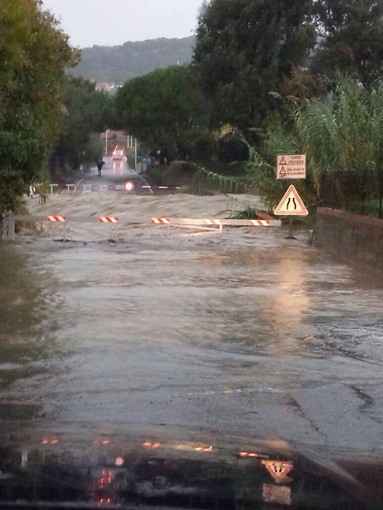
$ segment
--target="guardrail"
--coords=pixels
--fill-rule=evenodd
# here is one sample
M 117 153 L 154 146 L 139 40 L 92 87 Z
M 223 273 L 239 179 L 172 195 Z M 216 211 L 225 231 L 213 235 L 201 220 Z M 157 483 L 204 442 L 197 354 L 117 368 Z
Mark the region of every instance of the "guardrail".
M 126 191 L 123 184 L 85 184 L 81 183 L 77 184 L 55 184 L 51 183 L 53 184 L 49 184 L 50 190 L 50 196 L 57 192 L 78 192 L 82 193 L 91 192 L 122 191 Z M 181 188 L 177 186 L 145 185 L 136 185 L 135 188 L 136 191 L 150 191 L 173 190 L 177 190 Z

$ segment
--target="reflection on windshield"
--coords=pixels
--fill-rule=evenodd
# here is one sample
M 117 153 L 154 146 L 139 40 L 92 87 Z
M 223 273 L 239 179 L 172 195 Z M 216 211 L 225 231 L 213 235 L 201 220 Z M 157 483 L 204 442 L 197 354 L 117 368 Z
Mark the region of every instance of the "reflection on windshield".
M 38 503 L 60 503 L 65 509 L 74 504 L 77 508 L 105 505 L 123 508 L 127 505 L 159 507 L 251 509 L 274 509 L 273 504 L 299 509 L 321 509 L 354 510 L 366 508 L 366 491 L 362 491 L 358 482 L 345 484 L 345 480 L 326 472 L 302 456 L 293 453 L 289 459 L 285 452 L 279 453 L 269 446 L 260 444 L 258 449 L 244 450 L 216 445 L 186 441 L 179 442 L 141 441 L 130 438 L 122 442 L 113 437 L 100 439 L 95 437 L 90 443 L 76 445 L 66 439 L 52 436 L 24 445 L 15 437 L 3 439 L 0 449 L 0 505 L 7 506 L 15 502 L 23 508 L 27 508 Z

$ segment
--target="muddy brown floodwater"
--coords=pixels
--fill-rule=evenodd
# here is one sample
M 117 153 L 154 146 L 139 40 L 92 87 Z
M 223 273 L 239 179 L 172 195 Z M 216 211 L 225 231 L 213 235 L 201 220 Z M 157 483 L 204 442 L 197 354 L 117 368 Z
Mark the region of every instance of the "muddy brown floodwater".
M 40 232 L 19 233 L 15 242 L 0 244 L 0 309 L 2 326 L 0 332 L 1 432 L 57 435 L 69 429 L 78 436 L 133 431 L 153 438 L 157 430 L 197 437 L 206 434 L 221 441 L 226 437 L 257 438 L 286 441 L 302 452 L 340 452 L 347 457 L 382 457 L 383 447 L 383 349 L 382 280 L 332 260 L 307 243 L 307 231 L 298 229 L 295 240 L 286 239 L 285 228 L 225 228 L 222 234 L 173 229 L 168 236 L 166 228 L 150 224 L 150 216 L 225 216 L 251 202 L 255 197 L 129 196 L 103 193 L 52 197 L 46 206 L 30 203 L 31 213 L 76 215 L 115 214 L 132 220 L 132 225 L 48 225 Z

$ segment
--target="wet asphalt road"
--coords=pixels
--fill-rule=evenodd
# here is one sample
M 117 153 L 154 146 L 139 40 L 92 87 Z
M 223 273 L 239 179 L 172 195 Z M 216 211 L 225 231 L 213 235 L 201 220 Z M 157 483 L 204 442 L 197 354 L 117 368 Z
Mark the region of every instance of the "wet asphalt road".
M 126 158 L 120 159 L 114 159 L 109 156 L 105 156 L 102 160 L 106 163 L 102 168 L 101 175 L 98 175 L 97 167 L 92 167 L 89 172 L 83 173 L 80 180 L 76 182 L 82 184 L 101 185 L 108 184 L 118 185 L 122 185 L 127 181 L 131 181 L 137 189 L 141 189 L 142 185 L 147 187 L 148 183 L 144 177 L 134 170 L 128 167 L 128 164 Z

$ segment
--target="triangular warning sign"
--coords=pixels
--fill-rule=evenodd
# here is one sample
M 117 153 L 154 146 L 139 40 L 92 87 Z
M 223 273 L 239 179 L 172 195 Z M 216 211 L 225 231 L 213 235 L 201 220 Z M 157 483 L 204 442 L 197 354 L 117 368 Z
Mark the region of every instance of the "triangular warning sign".
M 278 164 L 281 165 L 285 165 L 287 164 L 286 160 L 284 156 L 282 156 L 281 159 L 280 159 Z
M 293 215 L 304 216 L 308 215 L 308 212 L 294 185 L 290 185 L 274 212 L 275 215 Z
M 282 167 L 279 171 L 279 176 L 281 177 L 285 177 L 287 174 L 286 170 L 284 166 L 282 166 Z

